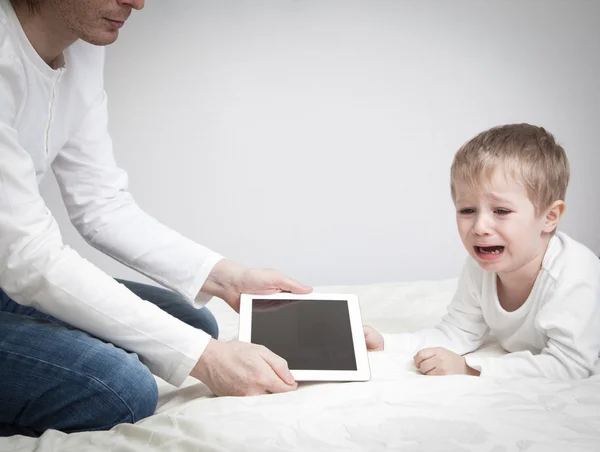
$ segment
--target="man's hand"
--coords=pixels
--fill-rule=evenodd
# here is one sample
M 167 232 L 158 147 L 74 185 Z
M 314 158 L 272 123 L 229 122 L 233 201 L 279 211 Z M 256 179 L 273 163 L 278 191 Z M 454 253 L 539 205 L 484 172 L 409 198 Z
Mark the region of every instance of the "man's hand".
M 414 363 L 417 369 L 422 373 L 429 376 L 438 375 L 446 375 L 461 374 L 478 376 L 479 372 L 467 365 L 465 358 L 444 348 L 439 347 L 437 348 L 428 348 L 420 350 L 414 357 Z
M 211 339 L 196 365 L 190 374 L 204 383 L 218 396 L 248 396 L 292 391 L 297 388 L 297 384 L 290 372 L 286 361 L 263 346 L 259 345 L 235 341 L 229 342 L 223 342 Z
M 312 288 L 305 286 L 275 270 L 269 269 L 248 269 L 223 258 L 215 265 L 202 288 L 202 292 L 208 293 L 223 299 L 237 312 L 239 312 L 240 296 L 243 293 L 262 294 L 267 295 L 282 292 L 289 292 L 297 294 L 307 294 L 312 292 Z
M 364 325 L 363 328 L 366 343 L 367 351 L 384 351 L 384 339 L 382 335 L 372 327 Z

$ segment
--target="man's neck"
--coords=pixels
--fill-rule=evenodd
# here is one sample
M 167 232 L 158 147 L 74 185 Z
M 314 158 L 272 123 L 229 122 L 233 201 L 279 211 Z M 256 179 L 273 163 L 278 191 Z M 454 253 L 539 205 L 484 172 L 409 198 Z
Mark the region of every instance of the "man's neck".
M 58 68 L 64 66 L 63 51 L 77 40 L 73 35 L 65 31 L 64 27 L 61 27 L 48 11 L 41 10 L 32 13 L 27 6 L 22 4 L 18 6 L 14 6 L 15 12 L 28 39 L 35 50 L 46 63 L 52 68 Z

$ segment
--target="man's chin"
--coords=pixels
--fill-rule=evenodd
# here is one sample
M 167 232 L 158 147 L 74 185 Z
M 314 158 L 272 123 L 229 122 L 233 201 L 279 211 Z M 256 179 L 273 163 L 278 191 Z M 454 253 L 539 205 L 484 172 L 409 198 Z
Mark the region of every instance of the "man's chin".
M 96 46 L 104 46 L 109 45 L 115 42 L 118 38 L 119 34 L 119 30 L 112 30 L 108 31 L 103 31 L 85 36 L 81 37 L 82 40 Z

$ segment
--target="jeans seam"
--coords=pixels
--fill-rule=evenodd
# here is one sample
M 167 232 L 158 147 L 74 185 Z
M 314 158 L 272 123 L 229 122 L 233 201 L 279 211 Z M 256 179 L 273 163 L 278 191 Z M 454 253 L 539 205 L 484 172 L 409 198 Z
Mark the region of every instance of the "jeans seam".
M 57 364 L 51 363 L 42 359 L 37 358 L 10 351 L 5 350 L 0 348 L 0 352 L 14 355 L 20 357 L 29 359 L 49 365 L 49 366 L 64 370 L 71 373 L 81 376 L 83 376 L 97 383 L 102 387 L 106 389 L 116 397 L 126 407 L 129 412 L 131 419 L 132 424 L 134 420 L 134 414 L 130 407 L 120 395 L 107 385 L 103 382 L 94 376 L 86 374 L 87 373 L 78 372 L 72 369 L 66 368 Z

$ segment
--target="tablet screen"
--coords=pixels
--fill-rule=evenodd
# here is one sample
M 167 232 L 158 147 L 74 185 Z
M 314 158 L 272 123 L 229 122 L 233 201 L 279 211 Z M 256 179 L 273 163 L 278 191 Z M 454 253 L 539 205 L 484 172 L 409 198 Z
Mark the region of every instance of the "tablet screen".
M 278 355 L 287 360 L 289 369 L 304 370 L 357 370 L 356 360 L 347 301 L 339 300 L 285 300 L 261 299 L 255 298 L 252 303 L 251 342 L 265 346 Z

